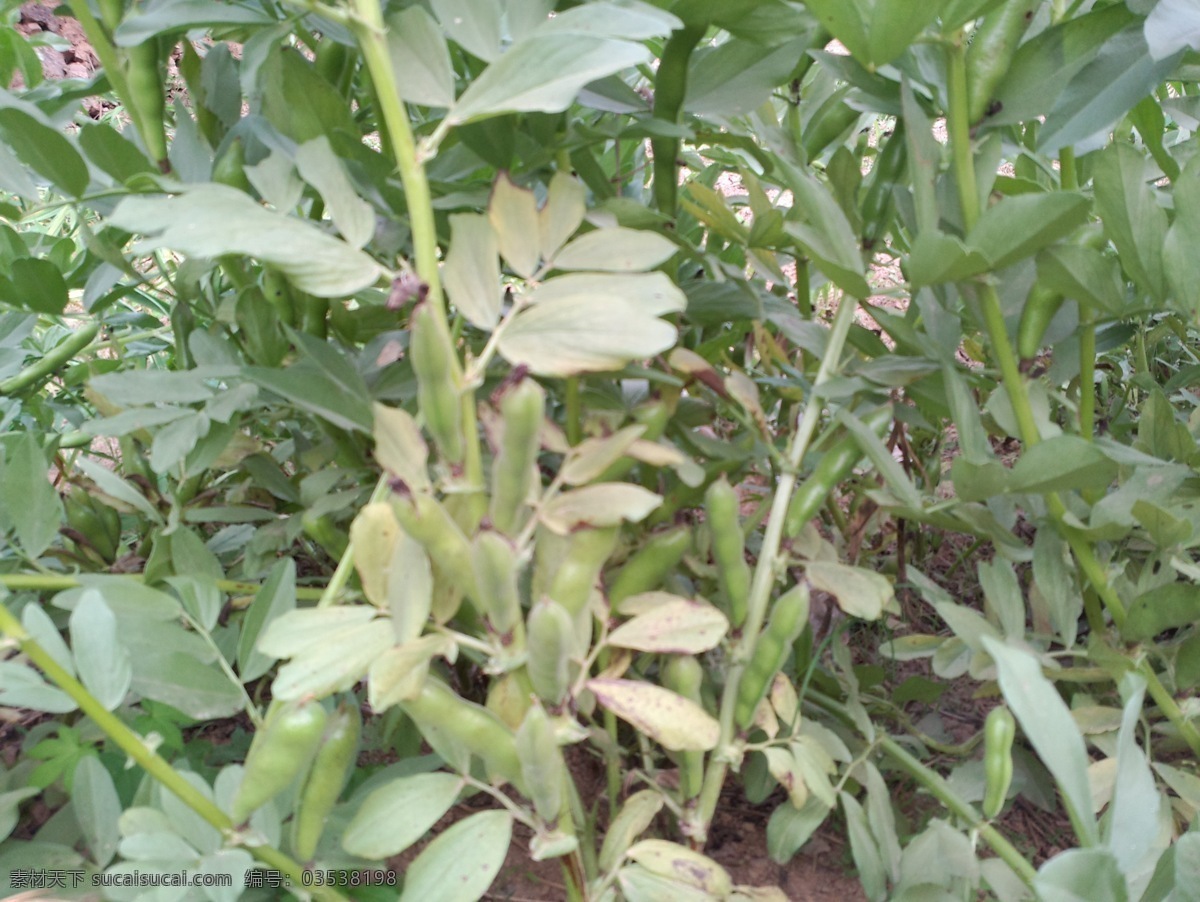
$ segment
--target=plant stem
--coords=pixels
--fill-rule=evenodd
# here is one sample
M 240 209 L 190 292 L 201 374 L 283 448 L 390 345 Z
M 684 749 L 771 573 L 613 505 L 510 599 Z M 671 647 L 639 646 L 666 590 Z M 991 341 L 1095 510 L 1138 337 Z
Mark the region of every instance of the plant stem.
M 0 396 L 7 396 L 39 385 L 54 374 L 59 368 L 90 347 L 100 330 L 101 325 L 98 321 L 80 329 L 45 354 L 35 362 L 15 375 L 0 382 Z
M 165 760 L 147 746 L 142 739 L 105 707 L 30 636 L 5 605 L 0 604 L 0 631 L 17 643 L 20 650 L 49 678 L 72 699 L 121 750 L 147 773 L 225 836 L 227 841 L 236 840 L 236 826 L 228 815 L 190 783 Z M 302 866 L 280 851 L 270 846 L 245 845 L 252 856 L 290 878 L 296 887 L 304 885 Z M 330 887 L 316 887 L 312 891 L 317 898 L 345 902 L 345 897 Z
M 784 524 L 800 465 L 806 453 L 825 404 L 816 391 L 838 371 L 846 340 L 857 308 L 857 299 L 843 297 L 833 321 L 822 361 L 814 381 L 814 389 L 787 450 L 787 466 L 781 474 L 775 491 L 747 604 L 747 614 L 742 634 L 732 650 L 730 667 L 722 694 L 720 714 L 720 737 L 716 752 L 710 759 L 697 805 L 697 823 L 701 828 L 701 839 L 712 820 L 729 765 L 728 752 L 733 742 L 735 729 L 734 718 L 739 685 L 750 655 L 766 617 L 771 593 L 781 561 L 780 549 Z
M 64 591 L 85 585 L 85 581 L 79 577 L 49 574 L 0 574 L 0 584 L 11 591 L 33 591 L 37 592 Z M 227 580 L 216 580 L 212 583 L 223 593 L 235 595 L 246 595 L 258 592 L 261 588 L 260 584 L 251 582 Z M 323 589 L 298 587 L 296 591 L 297 598 L 303 600 L 318 600 L 322 595 Z M 115 579 L 128 579 L 144 582 L 144 574 L 122 574 L 110 576 Z
M 998 830 L 985 820 L 975 808 L 961 797 L 938 773 L 925 765 L 888 735 L 873 738 L 879 750 L 890 758 L 953 813 L 979 834 L 1005 863 L 1028 885 L 1032 886 L 1037 873 L 1033 866 Z M 849 727 L 855 728 L 854 720 L 840 703 L 818 691 L 809 689 L 805 701 L 832 715 Z
M 1081 304 L 1080 363 L 1078 414 L 1080 435 L 1090 441 L 1094 438 L 1095 428 L 1095 379 L 1096 329 L 1093 310 L 1087 305 Z

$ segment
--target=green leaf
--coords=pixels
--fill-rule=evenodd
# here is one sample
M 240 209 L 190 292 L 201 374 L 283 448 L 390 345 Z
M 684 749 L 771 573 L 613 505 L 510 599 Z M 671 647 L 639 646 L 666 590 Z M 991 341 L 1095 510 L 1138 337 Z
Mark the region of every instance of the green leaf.
M 1172 73 L 1178 65 L 1181 53 L 1157 60 L 1152 57 L 1141 28 L 1136 26 L 1106 41 L 1096 58 L 1078 73 L 1061 96 L 1038 132 L 1037 151 L 1055 152 L 1059 147 L 1080 146 L 1084 149 L 1094 149 L 1096 139 L 1104 140 L 1114 124 Z
M 296 605 L 295 581 L 296 571 L 294 558 L 286 557 L 277 562 L 255 596 L 243 620 L 237 648 L 237 659 L 239 674 L 243 682 L 247 683 L 265 674 L 273 664 L 275 659 L 258 651 L 256 644 L 259 637 L 274 620 L 295 609 Z
M 1132 641 L 1148 641 L 1165 630 L 1187 626 L 1200 620 L 1200 592 L 1195 585 L 1183 583 L 1169 583 L 1139 594 L 1130 605 L 1123 631 L 1124 636 Z
M 743 115 L 752 112 L 768 99 L 773 89 L 786 81 L 795 67 L 795 62 L 808 46 L 807 37 L 791 41 L 767 51 L 760 42 L 733 38 L 715 47 L 700 47 L 690 59 L 684 110 L 702 115 L 725 116 Z
M 606 678 L 588 680 L 587 687 L 602 705 L 665 748 L 672 751 L 707 751 L 715 748 L 720 736 L 720 726 L 716 720 L 697 704 L 680 695 L 652 684 L 638 681 Z
M 153 0 L 136 8 L 137 12 L 124 20 L 117 28 L 114 35 L 115 41 L 119 46 L 128 47 L 139 45 L 159 34 L 180 32 L 203 26 L 236 25 L 269 25 L 276 21 L 260 8 L 248 4 L 219 2 L 215 0 Z
M 454 74 L 444 34 L 432 17 L 423 7 L 413 5 L 388 18 L 387 38 L 397 89 L 404 100 L 412 103 L 435 107 L 447 108 L 454 103 Z
M 403 777 L 389 782 L 371 792 L 364 800 L 345 829 L 341 845 L 346 852 L 371 860 L 381 860 L 399 854 L 424 836 L 454 804 L 463 788 L 462 779 L 456 775 L 440 772 Z
M 624 857 L 625 852 L 637 837 L 647 829 L 664 805 L 662 794 L 652 790 L 642 790 L 628 797 L 606 831 L 599 859 L 600 868 L 605 871 L 611 871 Z
M 466 89 L 447 115 L 447 122 L 455 124 L 507 112 L 561 112 L 571 104 L 584 85 L 608 75 L 650 61 L 651 55 L 645 47 L 625 41 L 579 34 L 543 34 L 539 31 L 516 44 L 491 65 Z
M 996 663 L 1000 686 L 1005 698 L 1039 757 L 1053 775 L 1062 795 L 1075 832 L 1083 844 L 1094 845 L 1099 838 L 1092 810 L 1092 798 L 1087 776 L 1088 758 L 1083 739 L 1070 716 L 1070 712 L 1054 685 L 1044 677 L 1038 659 L 1028 652 L 1008 646 L 998 640 L 985 636 L 982 640 L 983 646 Z
M 472 324 L 485 331 L 493 330 L 499 320 L 503 299 L 499 258 L 500 236 L 486 215 L 473 213 L 450 215 L 451 242 L 442 271 L 446 293 L 452 303 Z M 536 242 L 536 219 L 534 219 L 532 237 L 526 232 L 526 239 Z M 528 278 L 532 271 L 521 274 Z M 533 264 L 536 268 L 536 248 Z
M 74 771 L 71 796 L 72 807 L 86 841 L 91 860 L 101 867 L 107 866 L 116 854 L 120 833 L 118 824 L 123 808 L 112 778 L 96 756 L 87 754 L 77 762 Z
M 28 113 L 13 107 L 0 108 L 0 136 L 25 164 L 68 194 L 77 197 L 86 193 L 90 178 L 84 160 L 68 139 L 55 129 L 40 122 Z
M 75 701 L 64 692 L 45 682 L 37 672 L 25 665 L 9 661 L 0 661 L 0 704 L 13 708 L 24 708 L 56 714 L 71 712 L 77 708 Z
M 63 639 L 58 627 L 40 605 L 26 605 L 21 612 L 22 624 L 36 642 L 61 666 L 72 676 L 76 676 L 74 661 L 69 648 Z
M 846 819 L 852 854 L 864 892 L 869 900 L 880 902 L 886 898 L 887 886 L 887 878 L 880 851 L 870 831 L 866 816 L 861 806 L 849 793 L 841 792 L 840 799 Z
M 415 491 L 429 489 L 428 460 L 428 447 L 413 416 L 403 409 L 388 407 L 377 403 L 373 405 L 374 419 L 375 458 L 384 469 L 402 480 Z
M 78 138 L 80 146 L 91 162 L 118 182 L 124 184 L 135 177 L 149 173 L 158 174 L 157 168 L 136 145 L 106 122 L 88 123 L 81 127 Z
M 23 432 L 8 438 L 3 447 L 4 459 L 0 469 L 0 495 L 7 510 L 6 519 L 10 518 L 18 541 L 28 556 L 35 559 L 47 549 L 56 537 L 64 516 L 63 505 L 49 478 L 49 468 L 44 454 L 34 433 Z
M 1092 443 L 1078 436 L 1060 434 L 1030 447 L 1018 460 L 1012 470 L 1008 488 L 1013 492 L 1047 493 L 1089 488 L 1106 489 L 1117 476 L 1118 465 Z
M 304 355 L 300 361 L 287 369 L 279 370 L 256 367 L 247 368 L 246 374 L 261 386 L 286 398 L 301 408 L 316 414 L 343 428 L 368 433 L 372 431 L 373 417 L 367 389 L 362 377 L 334 346 L 306 334 L 290 331 L 290 336 Z
M 865 62 L 871 58 L 869 35 L 864 0 L 811 0 L 806 5 L 813 12 L 824 27 L 857 59 Z
M 449 38 L 475 56 L 487 62 L 492 62 L 500 55 L 502 35 L 501 22 L 502 13 L 500 0 L 430 0 L 433 11 Z
M 1163 265 L 1176 307 L 1194 319 L 1200 316 L 1200 254 L 1195 253 L 1200 244 L 1200 160 L 1193 157 L 1175 181 L 1174 190 L 1175 219 L 1166 234 L 1163 250 Z
M 814 261 L 819 269 L 837 286 L 855 297 L 866 298 L 871 292 L 866 282 L 862 256 L 856 236 L 839 204 L 828 188 L 808 172 L 789 165 L 783 165 L 783 174 L 795 197 L 794 212 L 804 217 L 804 222 L 788 221 L 784 228 Z
M 875 0 L 867 26 L 868 50 L 867 60 L 874 67 L 886 65 L 901 55 L 911 43 L 937 17 L 941 3 L 933 0 L 915 5 L 909 0 Z
M 375 234 L 376 220 L 374 209 L 368 202 L 359 197 L 340 160 L 331 147 L 328 137 L 322 135 L 306 142 L 296 149 L 294 160 L 300 177 L 319 192 L 337 230 L 349 245 L 357 249 L 363 248 Z
M 161 652 L 153 647 L 140 646 L 134 658 L 133 690 L 143 697 L 164 703 L 178 709 L 188 716 L 197 720 L 210 720 L 230 717 L 242 708 L 245 700 L 241 690 L 218 666 L 200 660 L 190 652 L 165 649 Z
M 132 684 L 132 669 L 129 651 L 118 637 L 117 620 L 98 590 L 86 589 L 69 617 L 69 624 L 75 667 L 81 681 L 91 694 L 108 710 L 112 710 L 122 703 Z
M 1038 897 L 1046 902 L 1127 902 L 1128 896 L 1125 880 L 1109 850 L 1095 848 L 1069 849 L 1052 858 L 1040 868 L 1033 885 Z
M 1126 305 L 1124 284 L 1121 279 L 1119 263 L 1116 259 L 1092 248 L 1068 244 L 1049 247 L 1038 256 L 1037 263 L 1039 283 L 1080 303 L 1110 314 L 1120 314 Z
M 967 237 L 966 244 L 986 258 L 992 268 L 1000 269 L 1027 257 L 1073 231 L 1087 220 L 1090 203 L 1082 194 L 1059 192 L 1022 195 L 1007 197 L 987 209 Z
M 1165 59 L 1185 49 L 1200 50 L 1200 18 L 1194 4 L 1185 0 L 1160 0 L 1151 11 L 1144 24 L 1144 36 L 1152 57 L 1157 60 Z
M 401 902 L 474 902 L 485 894 L 504 862 L 511 839 L 513 817 L 508 811 L 493 810 L 475 814 L 455 824 L 436 837 L 407 868 Z
M 1122 873 L 1130 877 L 1149 872 L 1167 844 L 1165 836 L 1160 846 L 1160 827 L 1166 814 L 1164 798 L 1160 795 L 1146 755 L 1136 742 L 1145 691 L 1145 679 L 1132 672 L 1122 679 L 1121 688 L 1125 703 L 1116 752 L 1117 770 L 1107 827 L 1107 845 Z
M 1078 621 L 1083 605 L 1082 596 L 1075 587 L 1066 543 L 1051 524 L 1039 525 L 1034 541 L 1033 556 L 1033 568 L 1034 582 L 1046 604 L 1050 623 L 1061 638 L 1065 648 L 1074 646 L 1078 628 Z
M 48 259 L 27 257 L 13 261 L 9 266 L 10 277 L 0 276 L 0 300 L 17 307 L 56 316 L 62 313 L 68 302 L 68 288 L 58 267 Z
M 182 194 L 171 197 L 128 197 L 121 201 L 110 217 L 110 222 L 120 228 L 148 236 L 139 249 L 167 248 L 196 257 L 210 259 L 232 254 L 251 256 L 279 270 L 299 289 L 319 297 L 342 297 L 374 284 L 383 271 L 368 255 L 325 233 L 306 221 L 269 211 L 241 191 L 223 185 L 207 184 L 187 187 Z

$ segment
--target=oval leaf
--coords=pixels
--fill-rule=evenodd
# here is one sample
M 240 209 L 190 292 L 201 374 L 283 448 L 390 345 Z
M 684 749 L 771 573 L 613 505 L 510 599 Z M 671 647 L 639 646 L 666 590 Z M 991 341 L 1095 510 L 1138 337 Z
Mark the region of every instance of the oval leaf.
M 622 521 L 639 522 L 662 503 L 662 497 L 639 486 L 627 483 L 602 483 L 562 493 L 545 505 L 540 512 L 541 522 L 556 534 L 565 535 L 580 526 L 603 527 L 619 525 Z
M 652 684 L 627 680 L 599 678 L 588 681 L 587 687 L 605 707 L 643 732 L 666 749 L 673 751 L 707 751 L 716 747 L 720 736 L 720 724 L 700 706 L 684 697 Z
M 555 257 L 553 263 L 558 269 L 612 272 L 645 272 L 667 261 L 679 249 L 670 240 L 654 232 L 617 227 L 596 230 L 581 236 L 564 247 Z
M 398 854 L 423 837 L 430 828 L 439 821 L 455 802 L 463 784 L 458 776 L 440 772 L 415 775 L 394 780 L 373 791 L 363 802 L 346 828 L 342 841 L 343 849 L 348 853 L 372 860 L 380 860 Z
M 730 624 L 724 614 L 714 606 L 682 598 L 675 598 L 644 613 L 621 625 L 610 634 L 608 641 L 609 645 L 649 652 L 679 654 L 695 654 L 715 648 L 727 632 Z
M 401 902 L 473 902 L 483 896 L 503 864 L 511 841 L 512 817 L 507 811 L 484 811 L 457 823 L 435 838 L 408 867 Z

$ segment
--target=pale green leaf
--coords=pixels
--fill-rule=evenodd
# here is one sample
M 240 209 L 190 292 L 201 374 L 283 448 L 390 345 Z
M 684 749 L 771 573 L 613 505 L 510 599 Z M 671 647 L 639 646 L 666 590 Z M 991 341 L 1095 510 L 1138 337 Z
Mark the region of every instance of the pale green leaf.
M 366 797 L 347 826 L 342 839 L 342 847 L 351 854 L 370 860 L 381 860 L 400 853 L 424 836 L 454 804 L 463 786 L 461 778 L 455 775 L 439 772 L 399 778 L 379 787 Z
M 249 682 L 265 674 L 274 662 L 275 658 L 262 653 L 255 647 L 259 636 L 274 620 L 295 609 L 296 605 L 296 567 L 294 559 L 286 556 L 275 564 L 260 588 L 244 617 L 237 647 L 237 658 L 239 674 L 243 682 Z
M 606 831 L 599 858 L 599 864 L 602 870 L 609 871 L 624 857 L 625 852 L 635 839 L 648 828 L 664 805 L 663 794 L 653 790 L 641 790 L 628 797 Z
M 77 671 L 83 684 L 104 708 L 111 711 L 121 704 L 130 688 L 133 675 L 129 651 L 118 637 L 117 620 L 98 590 L 88 589 L 83 594 L 69 618 L 71 641 Z
M 813 588 L 827 592 L 835 597 L 839 606 L 845 613 L 867 620 L 875 620 L 881 616 L 886 605 L 894 599 L 894 589 L 887 577 L 873 571 L 832 561 L 811 561 L 806 566 L 806 575 Z
M 662 264 L 677 252 L 677 246 L 667 238 L 655 232 L 616 227 L 593 230 L 579 237 L 561 249 L 554 257 L 553 264 L 557 269 L 611 272 L 644 272 Z
M 243 192 L 223 185 L 206 184 L 190 186 L 177 196 L 134 196 L 123 199 L 108 219 L 113 226 L 147 236 L 140 246 L 142 250 L 168 248 L 194 257 L 213 259 L 230 254 L 251 256 L 281 271 L 299 289 L 319 297 L 342 297 L 374 284 L 383 271 L 369 256 L 300 219 L 267 210 Z
M 414 418 L 405 410 L 375 403 L 373 407 L 374 417 L 375 458 L 384 469 L 402 480 L 414 490 L 419 491 L 429 488 L 428 464 L 428 447 Z
M 404 100 L 412 103 L 435 107 L 447 108 L 453 104 L 455 78 L 444 34 L 430 14 L 420 5 L 413 5 L 389 17 L 387 21 L 388 47 L 397 89 Z
M 376 226 L 374 209 L 368 202 L 359 197 L 345 170 L 342 162 L 334 152 L 327 137 L 323 135 L 304 143 L 297 148 L 294 159 L 300 176 L 319 192 L 336 228 L 350 246 L 362 249 L 374 235 Z
M 627 68 L 651 61 L 650 52 L 643 46 L 625 41 L 587 35 L 541 34 L 536 32 L 512 47 L 475 79 L 448 114 L 448 122 L 458 123 L 506 112 L 561 112 L 571 104 L 584 85 Z
M 497 233 L 483 214 L 451 214 L 451 243 L 443 269 L 443 277 L 447 294 L 452 303 L 474 325 L 486 331 L 493 329 L 499 318 L 502 300 L 501 274 L 498 253 L 499 246 Z
M 473 815 L 457 823 L 436 837 L 407 868 L 401 902 L 473 902 L 483 896 L 503 865 L 511 839 L 513 817 L 508 811 L 492 810 Z
M 602 483 L 561 493 L 543 506 L 540 512 L 541 523 L 559 535 L 566 535 L 580 526 L 602 527 L 616 526 L 623 522 L 639 522 L 662 503 L 662 497 L 640 486 L 627 483 Z
M 77 820 L 86 840 L 91 860 L 102 867 L 108 865 L 116 853 L 119 835 L 118 822 L 123 809 L 111 776 L 97 757 L 93 755 L 86 755 L 79 760 L 75 767 L 72 787 L 71 802 Z
M 46 683 L 36 671 L 25 665 L 9 661 L 0 661 L 0 704 L 10 708 L 23 708 L 57 714 L 67 713 L 77 708 L 75 701 L 65 693 L 57 688 Z
M 14 526 L 17 539 L 26 554 L 33 559 L 38 558 L 54 541 L 64 517 L 63 504 L 50 481 L 48 464 L 36 436 L 31 432 L 21 432 L 10 437 L 0 449 L 4 456 L 0 469 L 0 496 L 7 510 L 5 519 L 10 519 Z
M 487 215 L 495 232 L 494 240 L 498 243 L 499 251 L 514 272 L 525 279 L 531 278 L 536 272 L 541 253 L 539 213 L 535 196 L 531 190 L 515 186 L 506 173 L 501 173 L 494 184 Z
M 430 0 L 432 8 L 448 37 L 470 53 L 486 62 L 492 62 L 499 56 L 501 45 L 501 0 Z
M 438 634 L 430 634 L 386 650 L 371 663 L 368 673 L 368 700 L 374 712 L 380 713 L 397 704 L 414 698 L 419 694 L 427 676 L 432 659 L 437 656 L 451 657 L 455 648 L 452 638 Z

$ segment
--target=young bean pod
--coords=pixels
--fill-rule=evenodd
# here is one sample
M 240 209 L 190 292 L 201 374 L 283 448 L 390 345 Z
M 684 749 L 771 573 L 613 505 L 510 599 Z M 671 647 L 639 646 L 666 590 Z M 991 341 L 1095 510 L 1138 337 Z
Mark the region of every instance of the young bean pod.
M 430 558 L 444 576 L 474 603 L 479 604 L 479 594 L 473 568 L 470 542 L 443 505 L 430 495 L 417 492 L 405 492 L 394 496 L 393 509 L 402 528 L 424 546 Z
M 533 379 L 525 379 L 504 394 L 499 404 L 502 417 L 502 437 L 493 465 L 489 515 L 495 528 L 506 535 L 514 536 L 523 525 L 523 512 L 535 479 L 537 458 L 540 447 L 540 432 L 544 416 L 545 390 Z
M 1026 299 L 1018 325 L 1017 342 L 1018 352 L 1021 358 L 1028 359 L 1035 357 L 1041 349 L 1043 338 L 1050 323 L 1065 301 L 1064 295 L 1041 285 L 1034 285 Z
M 759 635 L 738 687 L 735 711 L 735 723 L 743 730 L 748 729 L 753 721 L 756 709 L 766 695 L 776 674 L 786 661 L 794 643 L 806 625 L 809 611 L 809 592 L 806 583 L 798 583 L 774 602 L 768 624 Z
M 573 534 L 566 554 L 550 581 L 548 596 L 560 604 L 573 616 L 578 615 L 586 605 L 598 581 L 601 569 L 614 550 L 618 533 L 615 527 L 583 529 Z
M 520 727 L 517 731 L 515 741 L 524 779 L 538 815 L 546 824 L 555 824 L 562 810 L 564 799 L 563 784 L 566 773 L 566 765 L 555 735 L 555 729 L 545 709 L 535 702 L 528 710 Z
M 1015 720 L 1010 710 L 1002 705 L 991 710 L 985 722 L 985 745 L 984 762 L 986 783 L 982 811 L 986 818 L 994 818 L 999 814 L 1007 797 L 1013 776 L 1012 750 L 1016 728 Z
M 242 823 L 257 809 L 284 790 L 307 768 L 319 746 L 327 721 L 326 711 L 320 703 L 311 698 L 272 704 L 262 728 L 256 732 L 246 759 L 242 782 L 233 801 L 231 816 L 236 823 Z
M 410 330 L 410 355 L 418 386 L 418 404 L 428 430 L 446 460 L 452 464 L 461 464 L 465 454 L 465 441 L 463 432 L 460 377 L 453 345 L 447 329 L 427 303 L 420 303 L 412 311 Z
M 418 727 L 435 751 L 449 762 L 454 762 L 460 750 L 481 759 L 490 777 L 510 782 L 524 793 L 525 783 L 516 749 L 514 733 L 497 716 L 486 708 L 463 699 L 442 681 L 431 677 L 425 683 L 417 697 L 401 702 L 401 706 Z
M 1035 11 L 1041 0 L 1006 0 L 987 13 L 974 30 L 966 55 L 968 119 L 974 125 L 990 114 L 995 91 L 1003 80 Z
M 313 858 L 327 819 L 343 789 L 356 761 L 362 722 L 357 704 L 341 704 L 330 718 L 326 731 L 303 785 L 292 825 L 292 847 L 298 859 L 306 862 Z
M 752 578 L 751 569 L 745 558 L 744 538 L 739 515 L 740 500 L 736 491 L 723 476 L 711 484 L 706 493 L 706 516 L 712 538 L 712 549 L 722 596 L 725 601 L 725 611 L 733 628 L 740 628 L 745 619 Z
M 544 599 L 533 606 L 528 617 L 527 638 L 528 657 L 526 669 L 535 692 L 546 703 L 556 707 L 562 706 L 570 687 L 570 664 L 575 645 L 575 630 L 573 618 L 563 606 L 548 599 Z
M 476 536 L 471 547 L 472 568 L 480 596 L 478 602 L 490 630 L 497 635 L 509 653 L 519 654 L 525 646 L 523 615 L 518 588 L 519 559 L 516 550 L 508 540 L 495 531 L 483 531 Z
M 660 588 L 665 579 L 676 567 L 691 544 L 691 532 L 687 526 L 679 526 L 652 536 L 639 551 L 634 554 L 617 573 L 609 589 L 609 600 L 614 606 L 630 596 Z
M 690 655 L 671 655 L 663 667 L 663 686 L 697 704 L 702 703 L 703 668 L 698 659 Z M 678 753 L 680 796 L 686 802 L 698 796 L 701 790 L 704 776 L 704 751 L 685 751 Z

